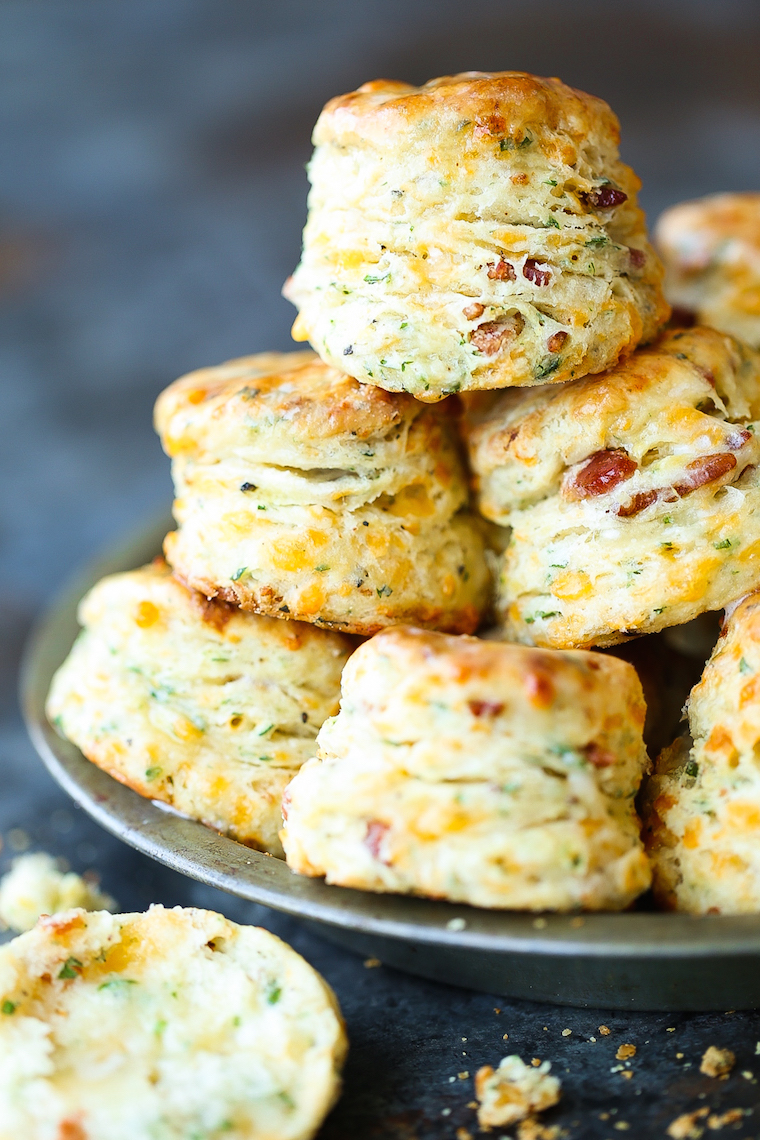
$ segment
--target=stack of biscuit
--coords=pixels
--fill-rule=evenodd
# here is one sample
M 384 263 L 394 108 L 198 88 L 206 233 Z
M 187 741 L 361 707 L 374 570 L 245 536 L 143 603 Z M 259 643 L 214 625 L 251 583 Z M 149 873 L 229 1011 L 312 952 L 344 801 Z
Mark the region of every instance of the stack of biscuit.
M 754 820 L 739 776 L 756 747 L 747 681 L 722 702 L 705 699 L 728 669 L 726 653 L 712 661 L 689 706 L 695 743 L 669 748 L 645 790 L 647 851 L 635 802 L 648 771 L 644 692 L 653 682 L 607 649 L 725 608 L 760 587 L 760 354 L 735 333 L 760 346 L 750 311 L 759 293 L 760 196 L 679 207 L 659 228 L 672 296 L 697 312 L 669 327 L 663 265 L 649 242 L 635 173 L 618 158 L 618 120 L 602 100 L 523 72 L 470 73 L 413 86 L 377 81 L 328 103 L 317 122 L 302 260 L 284 290 L 299 310 L 292 334 L 314 351 L 253 356 L 183 376 L 158 398 L 155 424 L 172 462 L 177 529 L 165 539 L 165 561 L 100 582 L 81 606 L 82 635 L 50 691 L 49 716 L 90 759 L 139 791 L 332 883 L 516 909 L 623 909 L 654 882 L 659 901 L 693 910 L 760 909 L 760 858 L 725 824 L 691 828 L 690 818 L 719 796 L 727 813 Z M 754 673 L 753 630 L 739 610 L 727 638 Z M 720 892 L 705 866 L 715 857 L 734 868 Z M 717 237 L 733 227 L 734 253 Z

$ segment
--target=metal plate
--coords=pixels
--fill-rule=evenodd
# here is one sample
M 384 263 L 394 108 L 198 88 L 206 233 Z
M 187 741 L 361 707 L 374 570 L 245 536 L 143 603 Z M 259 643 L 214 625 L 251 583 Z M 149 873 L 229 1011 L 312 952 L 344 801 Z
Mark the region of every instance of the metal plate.
M 702 917 L 648 913 L 537 916 L 485 910 L 428 900 L 361 892 L 294 875 L 282 861 L 256 852 L 141 797 L 89 763 L 73 745 L 59 738 L 44 716 L 44 702 L 53 673 L 65 658 L 77 633 L 76 608 L 79 598 L 103 574 L 142 565 L 155 555 L 171 522 L 164 518 L 82 573 L 42 620 L 30 638 L 22 670 L 22 700 L 28 728 L 38 752 L 57 782 L 103 827 L 146 854 L 187 875 L 241 897 L 310 920 L 328 938 L 394 966 L 419 975 L 493 993 L 572 1005 L 624 1009 L 679 1010 L 743 1009 L 760 1007 L 760 917 Z

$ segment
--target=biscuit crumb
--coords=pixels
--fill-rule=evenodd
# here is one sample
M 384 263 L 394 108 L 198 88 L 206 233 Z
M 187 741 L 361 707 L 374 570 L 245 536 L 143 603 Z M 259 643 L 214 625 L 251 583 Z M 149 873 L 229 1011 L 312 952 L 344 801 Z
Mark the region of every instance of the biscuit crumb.
M 364 960 L 363 966 L 368 969 L 380 967 L 382 964 L 378 958 L 374 957 L 371 957 Z
M 541 1063 L 541 1059 L 537 1057 L 533 1057 L 531 1061 L 531 1065 L 534 1067 L 539 1067 Z
M 77 907 L 90 911 L 115 909 L 115 901 L 97 888 L 97 881 L 91 882 L 75 873 L 60 871 L 53 856 L 43 851 L 22 856 L 14 861 L 12 868 L 0 881 L 0 918 L 12 930 L 19 933 L 30 930 L 42 914 L 50 915 Z
M 726 1126 L 741 1120 L 744 1114 L 742 1108 L 733 1108 L 720 1115 L 712 1114 L 707 1118 L 707 1126 L 712 1130 L 719 1130 Z
M 727 1049 L 720 1049 L 711 1045 L 704 1053 L 700 1066 L 700 1071 L 706 1075 L 714 1078 L 718 1078 L 729 1074 L 735 1063 L 735 1056 L 733 1052 Z
M 621 1073 L 621 1077 L 625 1079 L 632 1079 L 633 1075 L 633 1070 L 626 1070 Z
M 572 1030 L 568 1028 L 566 1028 L 562 1030 L 562 1036 L 565 1037 L 569 1036 L 572 1034 Z
M 475 1091 L 480 1104 L 478 1111 L 478 1122 L 484 1130 L 497 1126 L 509 1126 L 557 1103 L 560 1098 L 561 1081 L 550 1075 L 550 1062 L 544 1062 L 537 1068 L 530 1068 L 518 1055 L 511 1055 L 502 1059 L 496 1071 L 490 1066 L 483 1066 L 475 1075 Z M 527 1132 L 524 1140 L 529 1140 Z
M 636 1055 L 637 1049 L 635 1045 L 626 1043 L 620 1045 L 615 1055 L 617 1060 L 626 1060 Z
M 630 1129 L 630 1124 L 626 1121 L 621 1120 L 614 1123 L 613 1128 L 620 1131 L 626 1131 Z
M 506 1041 L 509 1039 L 509 1035 L 506 1033 L 505 1033 L 502 1038 L 505 1042 Z
M 557 1140 L 560 1135 L 560 1129 L 558 1125 L 548 1126 L 544 1126 L 533 1117 L 529 1117 L 518 1124 L 517 1135 L 517 1140 Z
M 693 1112 L 680 1115 L 668 1126 L 667 1135 L 673 1140 L 698 1140 L 703 1134 L 703 1129 L 698 1122 L 708 1115 L 709 1110 L 706 1106 Z
M 612 1031 L 605 1025 L 600 1025 L 598 1028 L 598 1032 L 603 1036 L 609 1035 Z
M 456 1140 L 473 1140 L 471 1132 L 467 1129 L 463 1127 L 457 1128 L 456 1136 Z
M 675 1027 L 668 1027 L 667 1029 L 666 1027 L 666 1032 L 675 1032 Z
M 457 1075 L 459 1080 L 464 1080 L 469 1078 L 469 1071 L 465 1070 L 458 1073 Z

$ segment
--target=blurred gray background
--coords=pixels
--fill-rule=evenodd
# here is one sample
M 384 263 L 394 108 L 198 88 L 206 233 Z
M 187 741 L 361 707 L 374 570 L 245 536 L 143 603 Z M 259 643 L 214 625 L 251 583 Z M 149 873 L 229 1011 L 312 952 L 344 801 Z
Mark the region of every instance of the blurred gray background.
M 65 854 L 78 870 L 96 864 L 124 906 L 143 906 L 153 899 L 207 902 L 240 916 L 234 903 L 161 870 L 107 837 L 70 805 L 41 769 L 23 732 L 15 703 L 15 675 L 23 638 L 34 616 L 78 565 L 170 502 L 169 468 L 151 428 L 151 408 L 158 392 L 183 371 L 253 351 L 288 348 L 293 309 L 280 296 L 281 283 L 296 264 L 304 218 L 310 130 L 325 99 L 378 76 L 418 82 L 456 70 L 518 68 L 556 76 L 605 98 L 622 119 L 623 154 L 643 179 L 642 199 L 651 220 L 673 201 L 717 190 L 760 189 L 760 7 L 756 0 L 480 0 L 478 4 L 441 0 L 1 0 L 0 13 L 0 828 L 5 838 L 3 861 L 29 844 Z M 330 1136 L 453 1136 L 456 1117 L 439 1120 L 448 1073 L 462 1067 L 459 1034 L 484 1043 L 482 1060 L 497 1061 L 501 1042 L 488 999 L 381 975 L 273 918 L 269 920 L 326 971 L 341 994 L 355 1041 L 348 1095 L 330 1126 Z M 572 1136 L 612 1135 L 591 1111 L 621 1096 L 618 1078 L 588 1075 L 568 1092 L 567 1126 Z M 661 1058 L 636 1101 L 636 1136 L 660 1135 L 681 1099 Z M 536 1018 L 544 1025 L 580 1025 L 580 1013 L 531 1013 L 524 1003 L 511 1014 L 529 1052 Z M 715 1019 L 679 1019 L 698 1047 L 714 1042 Z M 749 1058 L 759 1032 L 750 1015 L 742 1015 Z M 405 1050 L 405 1064 L 390 1060 L 396 1047 Z M 656 1033 L 652 1018 L 635 1032 Z

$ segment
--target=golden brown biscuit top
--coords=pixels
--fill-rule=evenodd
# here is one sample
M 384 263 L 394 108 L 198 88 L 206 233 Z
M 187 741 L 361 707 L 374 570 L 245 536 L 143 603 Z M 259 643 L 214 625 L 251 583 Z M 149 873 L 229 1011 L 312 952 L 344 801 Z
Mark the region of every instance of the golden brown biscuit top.
M 689 448 L 689 455 L 739 451 L 750 439 L 748 432 L 739 432 L 731 423 L 760 417 L 760 355 L 729 336 L 707 327 L 669 332 L 653 347 L 639 350 L 625 361 L 601 376 L 590 376 L 555 389 L 549 387 L 471 400 L 465 426 L 474 466 L 481 480 L 497 470 L 520 472 L 518 497 L 526 500 L 555 491 L 565 468 L 601 456 L 618 456 L 633 467 L 629 470 L 601 474 L 602 480 L 629 478 L 646 459 L 655 433 L 663 456 L 672 447 L 674 457 Z
M 457 690 L 475 718 L 493 718 L 523 706 L 535 712 L 549 712 L 553 707 L 588 697 L 596 705 L 600 694 L 616 692 L 622 701 L 632 694 L 643 704 L 634 668 L 618 658 L 582 650 L 564 651 L 545 650 L 465 636 L 455 636 L 409 627 L 396 627 L 383 631 L 358 648 L 342 672 L 344 693 L 359 690 L 369 703 L 382 705 L 388 697 L 398 696 L 400 683 L 408 700 L 441 702 Z
M 375 144 L 392 143 L 399 133 L 414 128 L 437 134 L 443 128 L 453 128 L 478 144 L 492 139 L 517 146 L 525 139 L 528 129 L 537 140 L 559 134 L 576 143 L 591 135 L 603 135 L 615 146 L 619 141 L 619 124 L 615 115 L 603 100 L 571 88 L 557 78 L 542 78 L 525 72 L 505 71 L 501 72 L 468 72 L 434 79 L 419 87 L 395 81 L 377 80 L 363 85 L 355 91 L 332 99 L 325 107 L 316 125 L 313 140 L 315 144 L 356 136 L 357 140 L 371 139 Z
M 725 260 L 737 254 L 739 247 L 760 255 L 760 193 L 747 192 L 712 195 L 702 199 L 678 204 L 665 212 L 659 220 L 656 231 L 657 241 L 665 257 L 684 273 L 697 273 L 703 271 L 715 257 Z
M 361 385 L 355 379 L 326 364 L 311 352 L 284 353 L 264 353 L 233 360 L 219 366 L 198 370 L 178 379 L 157 398 L 154 423 L 170 456 L 193 448 L 209 435 L 225 436 L 237 427 L 265 431 L 297 441 L 333 440 L 342 437 L 360 440 L 388 433 L 395 426 L 411 420 L 423 409 L 410 395 L 389 393 L 380 388 Z

